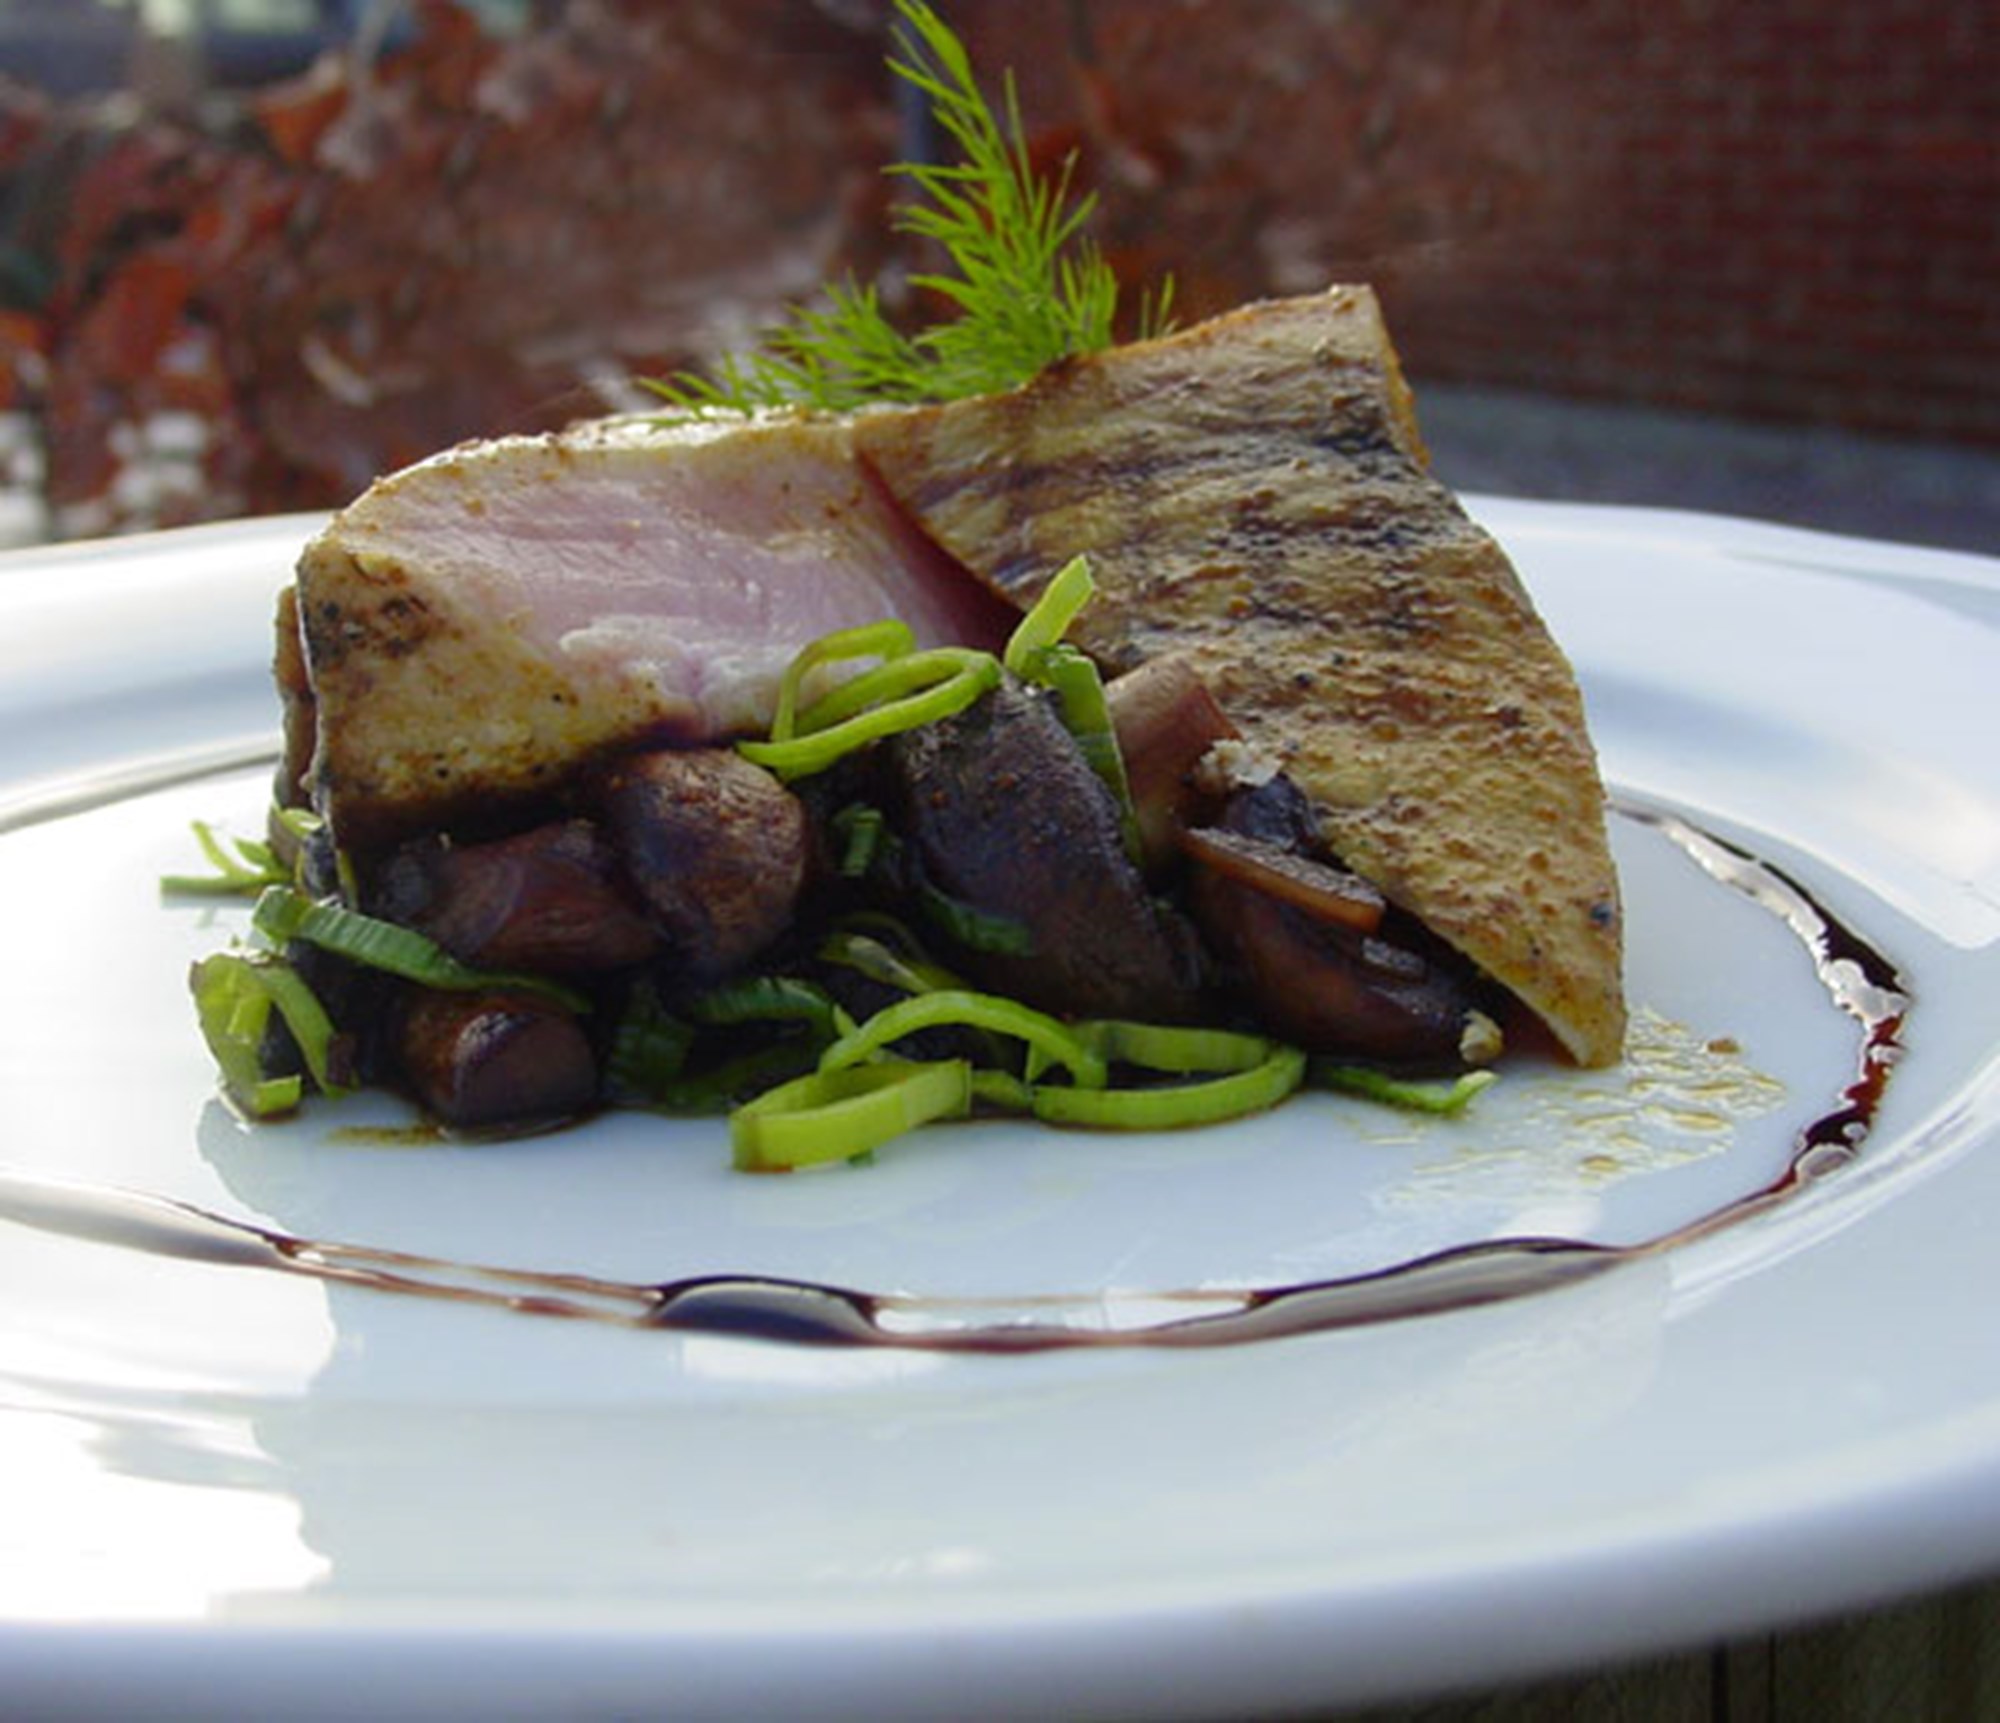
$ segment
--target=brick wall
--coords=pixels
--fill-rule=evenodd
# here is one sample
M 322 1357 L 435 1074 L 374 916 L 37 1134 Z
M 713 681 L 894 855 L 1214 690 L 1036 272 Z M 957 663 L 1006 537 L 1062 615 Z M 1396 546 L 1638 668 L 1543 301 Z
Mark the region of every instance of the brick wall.
M 1343 272 L 1376 279 L 1415 373 L 1978 441 L 2000 440 L 2000 12 L 1965 0 L 1094 0 L 957 0 L 952 8 L 991 65 L 1022 65 L 1031 113 L 1082 138 L 1105 200 L 1106 225 L 1143 264 L 1178 254 L 1195 303 Z
M 1014 66 L 1033 147 L 1051 165 L 1070 155 L 1101 200 L 1095 231 L 1134 282 L 1174 273 L 1182 322 L 1255 296 L 1374 280 L 1412 375 L 2000 444 L 2000 12 L 1956 0 L 941 0 L 990 86 Z M 56 529 L 68 533 L 342 501 L 376 473 L 456 438 L 547 425 L 603 406 L 625 377 L 710 361 L 829 278 L 885 276 L 890 304 L 909 248 L 885 227 L 883 164 L 911 146 L 884 62 L 891 0 L 567 0 L 548 29 L 505 45 L 486 40 L 442 0 L 426 0 L 418 45 L 381 67 L 361 100 L 338 61 L 256 99 L 226 131 L 161 112 L 136 125 L 0 88 L 0 396 L 37 417 Z M 192 422 L 199 472 L 164 495 L 124 483 L 133 432 L 164 415 Z
M 1542 196 L 1480 246 L 1464 270 L 1410 270 L 1399 279 L 1413 363 L 1462 376 L 1668 401 L 1703 408 L 1986 440 L 2000 439 L 2000 14 L 1985 6 L 1908 0 L 1759 0 L 1753 4 L 1569 0 L 1565 5 L 1518 6 L 1522 27 L 1509 43 L 1516 91 L 1542 106 Z

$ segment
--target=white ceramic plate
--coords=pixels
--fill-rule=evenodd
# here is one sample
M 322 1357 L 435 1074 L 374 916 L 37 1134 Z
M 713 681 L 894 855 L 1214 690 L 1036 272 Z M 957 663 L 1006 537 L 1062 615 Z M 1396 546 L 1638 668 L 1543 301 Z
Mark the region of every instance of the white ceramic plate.
M 770 1181 L 729 1174 L 719 1128 L 620 1118 L 547 1139 L 477 1148 L 414 1139 L 378 1101 L 251 1133 L 218 1107 L 181 983 L 187 959 L 226 941 L 241 912 L 160 904 L 155 877 L 191 860 L 190 818 L 256 831 L 266 788 L 269 602 L 312 522 L 296 518 L 10 556 L 0 569 L 0 1408 L 0 1685 L 31 1712 L 610 1714 L 1221 1714 L 1377 1700 L 1701 1641 L 1951 1581 L 2000 1563 L 2000 1278 L 1995 1005 L 2000 1002 L 2000 767 L 1992 695 L 2000 570 L 1982 561 L 1700 517 L 1478 500 L 1579 668 L 1619 816 L 1639 1054 L 1617 1074 L 1517 1071 L 1464 1119 L 1439 1123 L 1311 1096 L 1254 1125 L 1141 1141 L 967 1126 L 898 1144 L 873 1167 Z M 1431 1253 L 1528 1235 L 1626 1247 L 1608 1270 L 1500 1300 L 1233 1346 L 1080 1346 L 1024 1355 L 820 1346 L 617 1324 L 618 1294 L 562 1287 L 583 1320 L 508 1309 L 509 1294 L 552 1290 L 447 1264 L 635 1283 L 740 1271 L 917 1298 L 900 1320 L 944 1330 L 1019 1320 L 1096 1333 L 1203 1318 L 1248 1289 L 1384 1275 Z M 449 1299 L 183 1253 L 190 1209 L 301 1238 L 413 1253 Z M 1745 1213 L 1863 1076 L 1871 952 L 1910 999 L 1898 1059 L 1858 1156 Z M 1788 881 L 1773 905 L 1729 882 L 1740 850 Z M 76 1185 L 188 1206 L 80 1212 Z

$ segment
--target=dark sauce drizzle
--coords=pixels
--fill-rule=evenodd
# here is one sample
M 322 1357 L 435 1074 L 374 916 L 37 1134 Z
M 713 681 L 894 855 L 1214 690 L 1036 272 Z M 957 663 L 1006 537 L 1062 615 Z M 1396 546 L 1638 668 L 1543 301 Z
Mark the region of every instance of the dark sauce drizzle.
M 0 1171 L 0 1219 L 81 1239 L 195 1262 L 283 1271 L 380 1290 L 498 1306 L 523 1314 L 602 1321 L 633 1327 L 811 1345 L 989 1353 L 1022 1353 L 1103 1345 L 1177 1347 L 1236 1344 L 1467 1308 L 1563 1285 L 1698 1237 L 1767 1208 L 1852 1161 L 1869 1130 L 1902 1042 L 1908 995 L 1894 966 L 1778 869 L 1670 814 L 1621 803 L 1619 812 L 1660 832 L 1717 880 L 1784 920 L 1808 951 L 1830 1002 L 1862 1030 L 1856 1071 L 1831 1110 L 1799 1131 L 1786 1171 L 1769 1186 L 1659 1238 L 1625 1247 L 1546 1237 L 1515 1237 L 1460 1247 L 1364 1275 L 1272 1287 L 969 1300 L 886 1294 L 763 1275 L 709 1275 L 648 1284 L 472 1265 L 368 1247 L 300 1238 L 159 1196 Z

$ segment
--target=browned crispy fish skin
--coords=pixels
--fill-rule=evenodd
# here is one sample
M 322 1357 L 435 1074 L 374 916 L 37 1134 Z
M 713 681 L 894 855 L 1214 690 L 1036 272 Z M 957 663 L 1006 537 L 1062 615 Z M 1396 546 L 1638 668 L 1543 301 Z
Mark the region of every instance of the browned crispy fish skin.
M 1407 389 L 1372 292 L 1341 287 L 1322 295 L 1251 306 L 1170 337 L 1059 365 L 1011 394 L 862 418 L 855 433 L 862 455 L 940 546 L 1023 606 L 1072 554 L 1087 553 L 1100 590 L 1072 635 L 1116 670 L 1169 653 L 1190 653 L 1234 723 L 1309 795 L 1334 851 L 1535 1011 L 1582 1065 L 1615 1063 L 1624 1042 L 1621 903 L 1606 836 L 1604 794 L 1575 678 L 1502 551 L 1428 472 Z

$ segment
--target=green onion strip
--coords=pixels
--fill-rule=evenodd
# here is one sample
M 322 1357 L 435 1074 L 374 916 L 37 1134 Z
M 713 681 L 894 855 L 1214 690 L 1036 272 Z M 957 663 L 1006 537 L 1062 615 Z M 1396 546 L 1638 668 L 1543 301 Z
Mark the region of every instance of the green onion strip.
M 879 1010 L 856 1029 L 833 1043 L 821 1057 L 821 1071 L 835 1070 L 863 1062 L 901 1038 L 930 1028 L 969 1027 L 991 1030 L 1023 1041 L 1046 1064 L 1062 1065 L 1080 1086 L 1100 1086 L 1107 1078 L 1106 1061 L 1058 1019 L 1005 997 L 965 990 L 940 990 L 911 996 Z
M 1314 1060 L 1310 1075 L 1317 1086 L 1351 1093 L 1370 1100 L 1418 1112 L 1448 1117 L 1462 1113 L 1473 1100 L 1498 1080 L 1497 1072 L 1483 1068 L 1464 1072 L 1452 1078 L 1428 1080 L 1403 1078 L 1369 1067 L 1345 1065 L 1326 1060 Z
M 817 954 L 825 961 L 845 967 L 881 984 L 911 994 L 964 988 L 964 981 L 957 973 L 930 959 L 900 925 L 887 917 L 864 913 L 853 916 L 829 934 Z M 880 926 L 885 937 L 878 937 L 867 929 Z
M 763 1022 L 803 1024 L 829 1042 L 856 1027 L 850 1017 L 827 992 L 813 983 L 782 975 L 754 975 L 718 986 L 688 1002 L 687 1014 L 698 1023 L 727 1026 Z
M 1137 815 L 1100 672 L 1094 662 L 1076 647 L 1061 642 L 1035 650 L 1027 659 L 1026 678 L 1048 687 L 1055 696 L 1061 718 L 1085 761 L 1110 793 L 1117 811 L 1122 841 L 1128 855 L 1137 858 L 1141 850 Z
M 1111 1065 L 1123 1065 L 1200 1081 L 1089 1090 L 1036 1088 L 1031 1111 L 1045 1122 L 1101 1129 L 1146 1130 L 1171 1129 L 1218 1122 L 1271 1107 L 1300 1087 L 1307 1066 L 1303 1052 L 1255 1034 L 1201 1027 L 1169 1026 L 1121 1020 L 1099 1020 L 1077 1025 L 1078 1035 Z
M 1057 643 L 1096 590 L 1087 557 L 1079 554 L 1057 571 L 1016 626 L 1004 650 L 1002 661 L 1008 672 L 1025 677 L 1034 654 Z
M 793 735 L 761 742 L 747 740 L 736 744 L 740 755 L 788 780 L 825 770 L 847 754 L 881 738 L 959 713 L 1000 683 L 1000 664 L 989 654 L 968 648 L 942 647 L 904 654 L 848 681 L 797 716 Z
M 795 734 L 798 703 L 806 675 L 823 664 L 876 655 L 888 662 L 906 655 L 914 648 L 914 636 L 907 624 L 893 618 L 822 635 L 798 652 L 781 678 L 770 736 L 776 742 L 788 741 Z
M 261 1048 L 272 1005 L 270 996 L 257 982 L 248 959 L 223 952 L 199 961 L 190 971 L 190 983 L 203 1036 L 218 1067 L 226 1096 L 243 1112 L 253 1117 L 269 1117 L 295 1110 L 303 1096 L 303 1081 L 298 1075 L 270 1078 L 262 1065 Z
M 300 939 L 363 966 L 378 969 L 425 986 L 447 991 L 509 989 L 533 993 L 576 1011 L 587 1011 L 590 1003 L 583 996 L 542 977 L 480 970 L 457 960 L 430 939 L 412 929 L 328 902 L 316 901 L 290 887 L 272 886 L 263 891 L 251 915 L 254 928 L 277 945 Z
M 975 1070 L 963 1059 L 914 1062 L 885 1056 L 885 1050 L 899 1039 L 929 1029 L 958 1026 L 992 1031 L 1026 1042 L 1044 1062 L 1064 1066 L 1078 1084 L 1101 1084 L 1107 1075 L 1103 1059 L 1056 1019 L 1008 998 L 958 989 L 941 989 L 912 995 L 881 1010 L 823 1051 L 817 1071 L 776 1088 L 736 1109 L 731 1116 L 732 1162 L 742 1170 L 781 1170 L 863 1157 L 893 1138 L 928 1122 L 968 1116 L 975 1100 L 1021 1111 L 1030 1089 L 1005 1072 Z
M 604 1072 L 608 1090 L 616 1098 L 651 1102 L 671 1090 L 681 1079 L 696 1032 L 694 1025 L 666 1011 L 651 981 L 642 980 L 633 987 L 615 1023 L 605 1051 Z
M 191 821 L 191 830 L 204 856 L 216 871 L 210 875 L 170 874 L 160 878 L 160 890 L 174 895 L 250 895 L 269 885 L 283 882 L 290 876 L 269 844 L 260 840 L 230 837 L 227 848 L 220 833 L 206 821 Z
M 1231 1030 L 1150 1023 L 1118 1019 L 1097 1019 L 1076 1025 L 1078 1036 L 1110 1064 L 1123 1064 L 1176 1075 L 1225 1073 L 1251 1069 L 1267 1061 L 1276 1045 L 1265 1036 Z
M 1147 1087 L 1089 1089 L 1037 1085 L 1031 1095 L 1034 1116 L 1047 1123 L 1116 1130 L 1163 1130 L 1215 1123 L 1272 1107 L 1299 1088 L 1306 1066 L 1305 1054 L 1295 1048 L 1277 1045 L 1255 1066 L 1199 1081 Z
M 683 1002 L 676 1013 L 667 1011 L 650 982 L 635 986 L 612 1033 L 605 1069 L 615 1092 L 634 1102 L 668 1112 L 710 1113 L 726 1109 L 764 1087 L 812 1071 L 823 1048 L 854 1027 L 852 1019 L 828 993 L 809 981 L 782 975 L 755 975 L 723 984 Z M 702 1029 L 728 1030 L 748 1025 L 769 1025 L 781 1037 L 699 1065 L 692 1061 Z
M 1307 1066 L 1303 1052 L 1257 1035 L 1107 1020 L 1068 1025 L 1017 1002 L 989 994 L 949 989 L 915 994 L 880 1011 L 824 1051 L 817 1070 L 738 1108 L 731 1118 L 733 1157 L 738 1168 L 773 1170 L 859 1158 L 919 1124 L 968 1116 L 976 1105 L 1003 1112 L 1026 1112 L 1049 1124 L 1105 1130 L 1165 1130 L 1218 1122 L 1275 1106 L 1300 1086 Z M 957 1059 L 915 1062 L 884 1054 L 896 1041 L 925 1029 L 969 1027 L 1006 1034 L 1028 1045 L 1027 1077 Z M 1200 1080 L 1129 1086 L 1110 1085 L 1113 1063 Z M 1068 1083 L 1044 1083 L 1036 1078 L 1053 1065 L 1068 1071 Z
M 266 1118 L 293 1111 L 303 1099 L 304 1083 L 298 1074 L 272 1076 L 266 1073 L 261 1055 L 272 1012 L 275 1008 L 305 1061 L 308 1075 L 323 1092 L 336 1095 L 344 1090 L 329 1074 L 329 1053 L 335 1029 L 322 1006 L 302 980 L 285 965 L 267 956 L 225 952 L 205 957 L 192 967 L 189 978 L 201 1030 L 221 1073 L 225 1091 L 235 1105 L 252 1117 Z
M 1138 822 L 1101 675 L 1095 663 L 1081 650 L 1063 640 L 1066 631 L 1096 591 L 1087 557 L 1079 555 L 1057 571 L 1017 626 L 1004 649 L 1003 664 L 1013 676 L 1051 689 L 1063 722 L 1085 760 L 1113 797 L 1127 854 L 1137 857 L 1140 847 Z
M 843 878 L 858 879 L 866 877 L 891 842 L 882 810 L 858 801 L 841 808 L 831 819 L 832 834 L 840 841 L 836 869 Z
M 863 1157 L 891 1139 L 934 1120 L 962 1117 L 971 1109 L 972 1073 L 966 1060 L 919 1063 L 884 1062 L 817 1071 L 774 1088 L 735 1110 L 730 1119 L 733 1165 L 740 1171 L 778 1171 Z

